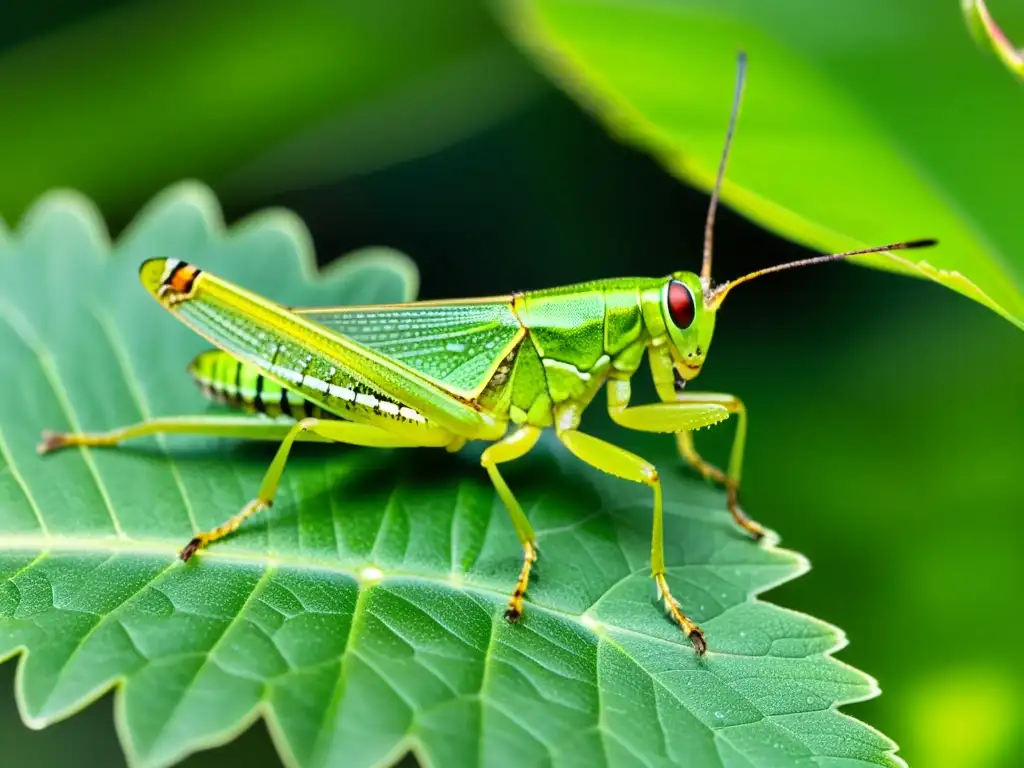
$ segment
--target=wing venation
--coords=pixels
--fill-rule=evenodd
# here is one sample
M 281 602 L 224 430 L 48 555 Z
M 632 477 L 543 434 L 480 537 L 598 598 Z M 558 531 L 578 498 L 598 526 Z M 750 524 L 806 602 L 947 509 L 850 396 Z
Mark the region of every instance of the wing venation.
M 372 307 L 305 308 L 292 311 L 406 365 L 454 392 L 473 398 L 482 391 L 496 367 L 524 334 L 511 306 L 511 297 L 502 297 L 489 301 L 418 303 Z

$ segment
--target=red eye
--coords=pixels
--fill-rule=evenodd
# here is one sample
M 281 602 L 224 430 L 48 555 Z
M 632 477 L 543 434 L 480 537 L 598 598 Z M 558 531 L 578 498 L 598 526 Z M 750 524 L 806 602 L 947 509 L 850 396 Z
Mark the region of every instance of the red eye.
M 684 330 L 691 326 L 695 318 L 695 307 L 693 295 L 690 290 L 684 283 L 677 281 L 670 281 L 668 288 L 667 300 L 669 313 L 672 321 L 678 329 Z

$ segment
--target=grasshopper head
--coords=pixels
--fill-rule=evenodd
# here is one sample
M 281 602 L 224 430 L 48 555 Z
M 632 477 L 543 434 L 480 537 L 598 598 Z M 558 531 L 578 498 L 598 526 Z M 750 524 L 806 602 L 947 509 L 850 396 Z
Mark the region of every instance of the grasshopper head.
M 691 380 L 699 374 L 709 348 L 715 325 L 715 312 L 706 305 L 702 283 L 698 275 L 688 272 L 676 272 L 671 275 L 662 290 L 661 309 L 669 341 L 668 345 L 676 372 L 683 381 Z

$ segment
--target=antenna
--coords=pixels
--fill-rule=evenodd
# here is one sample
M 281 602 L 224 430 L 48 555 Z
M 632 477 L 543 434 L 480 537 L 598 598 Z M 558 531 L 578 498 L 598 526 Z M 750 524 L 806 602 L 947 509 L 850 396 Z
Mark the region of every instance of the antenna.
M 710 288 L 712 259 L 713 233 L 715 219 L 719 197 L 731 144 L 738 118 L 745 80 L 746 66 L 746 53 L 741 50 L 738 54 L 737 76 L 731 113 L 729 121 L 723 150 L 714 186 L 712 192 L 705 224 L 701 280 L 706 289 Z
M 713 311 L 719 307 L 728 293 L 738 285 L 764 275 L 800 267 L 843 260 L 851 256 L 890 251 L 914 249 L 935 246 L 939 242 L 934 239 L 921 239 L 862 249 L 808 258 L 770 267 L 752 272 L 737 279 L 726 283 L 711 291 L 706 300 L 706 307 Z

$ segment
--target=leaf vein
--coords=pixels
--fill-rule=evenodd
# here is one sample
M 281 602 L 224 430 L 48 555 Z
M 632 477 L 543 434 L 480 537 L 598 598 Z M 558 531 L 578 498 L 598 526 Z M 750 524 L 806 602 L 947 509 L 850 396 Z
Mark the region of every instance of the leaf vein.
M 2 430 L 0 430 L 0 455 L 5 463 L 4 469 L 9 472 L 24 495 L 39 525 L 41 533 L 45 535 L 51 535 L 42 512 L 29 487 L 27 482 L 17 469 Z
M 94 307 L 93 314 L 109 344 L 118 363 L 118 367 L 127 388 L 143 420 L 152 419 L 152 412 L 148 400 L 132 374 L 128 352 L 105 312 Z M 201 530 L 195 517 L 193 505 L 184 485 L 179 466 L 174 457 L 167 447 L 165 436 L 157 433 L 156 439 L 165 458 L 186 510 L 193 534 L 197 533 Z
M 116 615 L 122 608 L 147 589 L 154 585 L 170 571 L 177 563 L 173 563 L 168 566 L 125 596 L 115 605 L 103 614 L 95 614 L 99 620 L 78 640 L 75 647 L 62 665 L 44 705 L 49 703 L 61 682 L 66 676 L 74 660 L 85 646 L 89 639 L 104 627 L 111 620 L 120 622 Z M 147 658 L 141 652 L 136 641 L 130 634 L 126 632 L 129 639 L 142 658 Z M 117 555 L 112 555 L 97 567 L 97 569 L 115 559 Z
M 485 748 L 485 720 L 486 712 L 485 699 L 490 678 L 494 647 L 497 632 L 496 620 L 492 615 L 487 642 L 484 652 L 478 696 L 479 708 L 478 755 L 477 766 L 484 766 Z
M 359 588 L 353 610 L 339 668 L 337 681 L 329 703 L 324 709 L 320 730 L 311 753 L 314 757 L 312 764 L 326 764 L 326 756 L 322 754 L 323 750 L 324 739 L 330 735 L 331 730 L 328 726 L 329 720 L 335 716 L 344 694 L 353 645 L 358 635 L 357 627 L 365 615 L 368 596 L 370 589 Z
M 23 316 L 6 303 L 0 303 L 0 315 L 26 346 L 36 357 L 44 376 L 51 388 L 58 404 L 68 420 L 69 425 L 75 431 L 81 431 L 82 427 L 67 392 L 61 380 L 51 353 Z M 105 483 L 89 450 L 82 448 L 78 450 L 96 485 L 98 492 L 104 503 L 115 530 L 116 536 L 121 539 L 127 539 L 120 523 Z
M 188 682 L 182 690 L 178 700 L 155 735 L 154 744 L 165 733 L 166 729 L 196 684 L 201 674 L 210 663 L 216 663 L 214 656 L 218 649 L 230 634 L 232 630 L 244 620 L 246 611 L 253 600 L 258 597 L 261 591 L 275 571 L 273 566 L 268 565 L 264 569 L 256 583 L 235 615 L 227 622 L 225 627 L 210 648 L 200 654 L 203 660 L 197 667 Z

